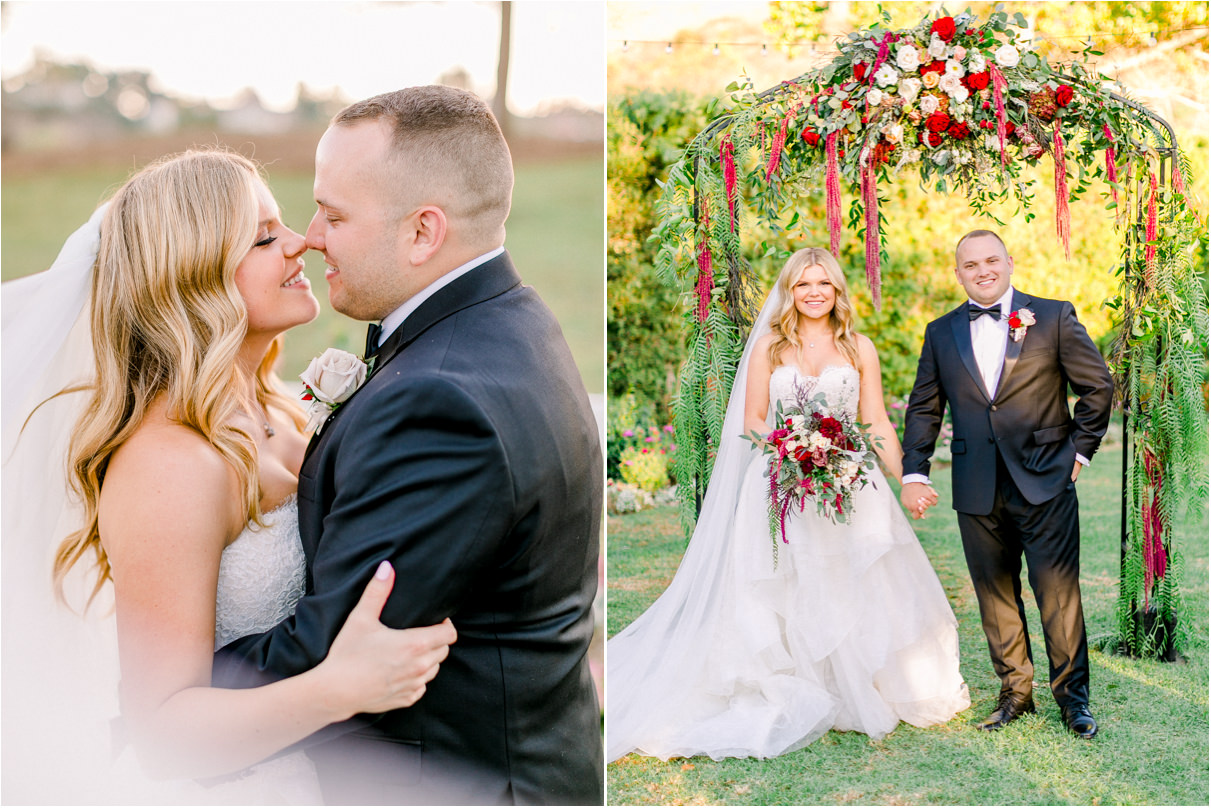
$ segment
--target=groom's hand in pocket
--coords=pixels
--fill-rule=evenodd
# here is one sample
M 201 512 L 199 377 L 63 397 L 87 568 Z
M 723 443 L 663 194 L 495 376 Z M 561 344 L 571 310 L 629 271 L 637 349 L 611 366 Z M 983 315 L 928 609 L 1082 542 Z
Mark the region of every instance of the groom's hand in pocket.
M 379 618 L 394 584 L 394 570 L 389 562 L 383 561 L 370 581 L 334 641 L 328 655 L 315 670 L 327 675 L 337 709 L 348 717 L 360 713 L 380 713 L 413 705 L 422 697 L 428 682 L 434 678 L 458 634 L 448 618 L 438 625 L 404 629 L 392 629 L 383 625 Z
M 1071 476 L 1071 481 L 1076 482 L 1081 472 L 1083 465 L 1080 461 L 1074 461 L 1074 465 L 1073 470 Z

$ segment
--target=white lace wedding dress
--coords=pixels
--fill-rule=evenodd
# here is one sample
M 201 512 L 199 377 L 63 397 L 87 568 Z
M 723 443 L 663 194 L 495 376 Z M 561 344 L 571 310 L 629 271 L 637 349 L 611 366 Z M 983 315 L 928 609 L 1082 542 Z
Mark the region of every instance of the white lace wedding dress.
M 650 756 L 773 757 L 802 747 L 831 729 L 860 731 L 878 740 L 904 721 L 920 727 L 945 722 L 970 705 L 967 689 L 960 675 L 956 621 L 943 590 L 889 484 L 876 468 L 872 484 L 854 494 L 850 522 L 835 524 L 809 507 L 787 519 L 787 536 L 774 563 L 767 518 L 766 456 L 750 449 L 730 526 L 715 559 L 685 561 L 665 595 L 607 645 L 607 743 L 609 760 L 633 751 Z M 850 366 L 828 366 L 818 378 L 803 377 L 795 367 L 781 366 L 770 376 L 770 399 L 793 404 L 796 385 L 811 383 L 835 409 L 857 414 L 859 373 Z M 702 550 L 693 546 L 705 528 L 701 523 L 685 557 Z
M 292 614 L 306 584 L 305 558 L 300 539 L 296 498 L 292 496 L 263 516 L 264 528 L 249 526 L 222 552 L 216 595 L 215 650 L 238 638 L 270 629 Z M 277 805 L 323 803 L 314 766 L 304 752 L 296 751 L 266 760 L 236 774 L 200 783 L 164 783 L 164 797 L 179 803 Z M 132 750 L 126 749 L 116 765 L 118 779 L 136 783 L 138 776 Z M 147 783 L 145 789 L 155 791 L 156 785 Z

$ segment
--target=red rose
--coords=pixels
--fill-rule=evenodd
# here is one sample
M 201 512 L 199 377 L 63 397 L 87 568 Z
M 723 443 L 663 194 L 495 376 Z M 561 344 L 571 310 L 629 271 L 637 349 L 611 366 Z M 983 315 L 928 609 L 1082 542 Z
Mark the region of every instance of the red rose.
M 925 122 L 926 128 L 931 132 L 944 132 L 949 128 L 951 121 L 947 113 L 941 111 L 937 111 L 929 116 Z
M 1019 317 L 1016 312 L 1009 317 L 1008 324 L 1011 329 L 1016 329 L 1022 327 L 1022 323 Z
M 864 80 L 868 69 L 868 66 L 864 63 L 858 62 L 853 65 L 853 75 L 855 80 L 860 82 Z
M 1063 107 L 1067 106 L 1073 100 L 1073 91 L 1071 87 L 1067 85 L 1060 85 L 1055 92 L 1055 100 L 1057 105 Z
M 969 74 L 962 79 L 962 83 L 971 91 L 977 91 L 988 87 L 990 80 L 987 70 L 982 72 Z
M 1006 120 L 1006 137 L 1013 135 L 1017 128 L 1015 123 L 1010 120 Z
M 964 122 L 959 122 L 956 121 L 948 128 L 948 132 L 951 137 L 956 140 L 961 140 L 967 137 L 970 133 L 968 125 Z
M 923 74 L 931 72 L 935 72 L 939 74 L 945 74 L 946 64 L 944 60 L 935 60 L 927 65 L 923 66 L 919 69 L 919 73 Z
M 931 32 L 937 35 L 942 41 L 948 42 L 953 38 L 956 29 L 954 19 L 948 16 L 942 17 L 934 21 L 931 26 Z
M 927 138 L 930 146 L 935 147 L 939 146 L 943 141 L 943 135 L 937 132 L 922 133 L 927 134 Z
M 800 447 L 795 450 L 794 455 L 795 460 L 800 463 L 803 463 L 810 459 L 811 453 L 806 447 Z
M 820 135 L 809 127 L 808 127 L 803 130 L 801 137 L 809 146 L 816 147 L 820 141 Z

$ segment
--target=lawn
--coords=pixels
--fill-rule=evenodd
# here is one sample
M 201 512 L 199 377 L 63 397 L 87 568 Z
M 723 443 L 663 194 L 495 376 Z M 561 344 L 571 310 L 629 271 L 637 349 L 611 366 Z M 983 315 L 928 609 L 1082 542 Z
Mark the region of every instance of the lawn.
M 1091 743 L 1069 735 L 1049 694 L 1038 614 L 1025 579 L 1023 585 L 1036 661 L 1036 700 L 1040 711 L 995 734 L 983 733 L 973 726 L 992 710 L 1000 686 L 992 671 L 950 501 L 950 474 L 948 468 L 935 475 L 942 505 L 915 524 L 922 544 L 934 565 L 959 620 L 962 672 L 970 688 L 973 706 L 947 724 L 926 729 L 903 725 L 878 743 L 856 732 L 832 732 L 800 751 L 772 760 L 695 758 L 664 761 L 628 755 L 607 768 L 608 804 L 731 804 L 742 805 L 847 804 L 1034 805 L 1161 804 L 1208 805 L 1208 524 L 1205 512 L 1186 517 L 1177 535 L 1186 564 L 1183 586 L 1190 638 L 1183 662 L 1174 664 L 1112 656 L 1091 648 L 1091 705 L 1101 731 Z M 608 568 L 608 633 L 612 636 L 636 617 L 662 591 L 674 573 L 684 547 L 674 507 L 667 507 L 609 519 Z M 1078 484 L 1082 522 L 1082 592 L 1090 640 L 1112 633 L 1119 561 L 1120 442 L 1113 434 Z
M 507 224 L 507 246 L 524 281 L 533 286 L 558 316 L 589 393 L 604 392 L 604 236 L 603 157 L 576 157 L 543 162 L 526 161 L 517 165 L 513 209 Z M 68 235 L 86 220 L 94 208 L 121 184 L 128 172 L 110 165 L 100 168 L 51 170 L 3 178 L 0 270 L 5 281 L 48 268 Z M 321 315 L 314 323 L 288 333 L 283 377 L 289 381 L 305 368 L 310 359 L 331 345 L 361 354 L 366 327 L 333 311 L 327 301 L 322 258 L 318 253 L 307 253 L 308 274 L 321 305 Z M 269 167 L 269 180 L 288 225 L 302 233 L 314 211 L 311 172 Z

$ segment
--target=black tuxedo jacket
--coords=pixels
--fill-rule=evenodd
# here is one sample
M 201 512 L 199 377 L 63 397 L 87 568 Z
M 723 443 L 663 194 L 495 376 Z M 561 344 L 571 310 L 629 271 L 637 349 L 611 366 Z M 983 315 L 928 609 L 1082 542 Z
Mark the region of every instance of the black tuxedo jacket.
M 531 288 L 523 286 L 506 252 L 450 283 L 425 302 L 387 339 L 367 383 L 335 411 L 309 446 L 299 479 L 299 521 L 309 568 L 308 588 L 294 615 L 266 634 L 238 639 L 216 655 L 216 685 L 249 683 L 246 668 L 284 678 L 320 663 L 381 559 L 392 560 L 397 578 L 381 619 L 392 627 L 429 626 L 451 616 L 459 637 L 422 699 L 413 707 L 338 725 L 312 737 L 308 752 L 316 760 L 327 801 L 602 804 L 604 795 L 599 709 L 585 654 L 591 639 L 603 488 L 603 467 L 597 427 L 580 377 L 555 318 Z
M 1092 459 L 1109 424 L 1113 384 L 1105 363 L 1069 302 L 1036 298 L 1014 290 L 1012 309 L 1030 308 L 1037 321 L 1019 342 L 1009 339 L 995 400 L 986 390 L 973 353 L 967 302 L 927 326 L 916 379 L 906 411 L 903 474 L 927 474 L 946 406 L 950 407 L 953 423 L 953 508 L 960 512 L 987 516 L 994 505 L 997 451 L 1021 493 L 1030 503 L 1039 504 L 1059 494 L 1069 483 L 1076 453 Z M 1078 398 L 1072 413 L 1068 412 L 1067 393 L 1070 387 Z

